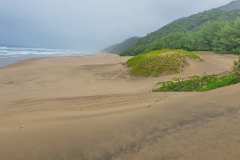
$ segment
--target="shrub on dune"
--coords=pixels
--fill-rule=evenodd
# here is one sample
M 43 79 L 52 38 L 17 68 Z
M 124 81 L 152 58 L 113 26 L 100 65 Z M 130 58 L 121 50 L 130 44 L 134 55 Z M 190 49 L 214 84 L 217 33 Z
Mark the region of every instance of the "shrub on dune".
M 187 63 L 186 63 L 187 58 L 198 60 L 200 60 L 200 58 L 196 53 L 182 50 L 175 50 L 165 49 L 163 50 L 153 51 L 148 53 L 136 56 L 132 58 L 127 62 L 128 66 L 130 69 L 131 74 L 135 76 L 143 76 L 147 77 L 151 76 L 156 77 L 161 75 L 162 74 L 167 73 L 165 74 L 174 73 L 179 73 Z
M 229 73 L 225 75 L 214 75 L 200 76 L 196 76 L 192 77 L 187 80 L 183 80 L 171 81 L 163 82 L 158 84 L 158 88 L 153 91 L 164 92 L 186 92 L 193 91 L 200 92 L 207 91 L 223 87 L 235 84 L 240 83 L 240 76 L 234 73 Z
M 238 60 L 234 62 L 234 66 L 233 71 L 232 71 L 228 73 L 216 75 L 198 76 L 191 77 L 186 80 L 183 80 L 179 79 L 175 81 L 172 81 L 162 82 L 158 84 L 157 89 L 154 89 L 154 91 L 161 92 L 169 92 L 196 91 L 198 92 L 207 91 L 235 84 L 240 83 L 240 56 Z

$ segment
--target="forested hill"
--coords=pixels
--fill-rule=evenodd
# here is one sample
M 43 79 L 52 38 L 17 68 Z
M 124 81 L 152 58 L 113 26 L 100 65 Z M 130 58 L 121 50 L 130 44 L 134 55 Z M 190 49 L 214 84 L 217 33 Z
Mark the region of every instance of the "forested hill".
M 114 50 L 117 50 L 119 54 L 128 55 L 134 55 L 154 50 L 165 48 L 169 48 L 191 50 L 198 50 L 205 51 L 203 50 L 225 52 L 240 53 L 240 0 L 236 0 L 224 6 L 207 11 L 196 14 L 188 17 L 179 19 L 167 25 L 156 31 L 151 33 L 144 37 L 137 39 L 137 42 L 131 44 L 126 47 L 122 47 L 122 44 L 126 44 L 126 41 L 114 46 Z

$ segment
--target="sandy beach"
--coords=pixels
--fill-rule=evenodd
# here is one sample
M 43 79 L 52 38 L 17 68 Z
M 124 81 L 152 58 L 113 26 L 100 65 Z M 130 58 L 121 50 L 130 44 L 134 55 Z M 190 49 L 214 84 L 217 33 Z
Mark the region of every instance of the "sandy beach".
M 157 78 L 140 78 L 130 76 L 125 63 L 128 58 L 109 54 L 99 54 L 94 56 L 45 58 L 29 60 L 0 69 L 0 160 L 7 160 L 199 160 L 223 160 L 227 159 L 238 160 L 240 156 L 240 127 L 239 123 L 240 117 L 240 85 L 236 85 L 202 93 L 153 93 L 152 90 L 157 82 L 169 80 L 180 75 L 168 75 Z M 183 77 L 194 75 L 216 74 L 230 71 L 233 66 L 233 61 L 238 57 L 230 55 L 219 55 L 204 52 L 200 55 L 203 61 L 190 62 L 181 75 Z

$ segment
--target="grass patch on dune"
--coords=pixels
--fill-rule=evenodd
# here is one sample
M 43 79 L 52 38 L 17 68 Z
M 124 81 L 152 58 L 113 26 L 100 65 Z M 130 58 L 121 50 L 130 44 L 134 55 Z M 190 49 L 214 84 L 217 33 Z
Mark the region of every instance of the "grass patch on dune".
M 227 86 L 235 84 L 240 83 L 240 75 L 235 73 L 228 73 L 230 74 L 222 75 L 211 75 L 205 76 L 199 77 L 201 76 L 195 76 L 191 78 L 188 80 L 180 80 L 164 82 L 157 84 L 159 85 L 157 89 L 156 89 L 153 91 L 160 92 L 187 92 L 191 91 L 202 92 L 211 90 Z
M 181 72 L 181 71 L 186 64 L 186 59 L 188 58 L 198 60 L 200 60 L 200 58 L 196 53 L 182 50 L 175 50 L 165 49 L 163 50 L 153 51 L 148 53 L 136 56 L 128 60 L 127 64 L 130 69 L 131 74 L 135 76 L 141 76 L 148 77 L 150 76 L 155 77 L 159 76 L 164 73 L 177 73 Z
M 158 84 L 157 89 L 155 89 L 152 91 L 159 92 L 187 92 L 191 91 L 202 92 L 211 90 L 240 83 L 240 56 L 238 60 L 234 62 L 234 66 L 232 72 L 231 72 L 224 74 L 215 75 L 199 76 L 194 76 L 186 80 L 182 80 L 180 79 L 173 81 L 162 82 Z

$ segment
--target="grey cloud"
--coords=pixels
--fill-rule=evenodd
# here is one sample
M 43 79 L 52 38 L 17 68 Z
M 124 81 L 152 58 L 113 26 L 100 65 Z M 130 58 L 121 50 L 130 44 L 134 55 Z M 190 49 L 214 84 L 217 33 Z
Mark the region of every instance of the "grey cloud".
M 120 41 L 131 36 L 139 35 L 141 36 L 149 32 L 151 32 L 172 21 L 183 16 L 187 16 L 198 12 L 220 6 L 231 1 L 232 0 L 203 0 L 199 1 L 187 0 L 105 0 L 6 0 L 0 0 L 0 19 L 1 23 L 0 28 L 0 44 L 7 44 L 32 47 L 57 48 L 72 48 L 85 51 L 92 50 L 97 50 L 109 45 Z

